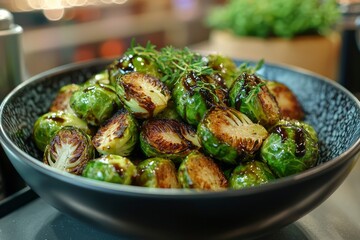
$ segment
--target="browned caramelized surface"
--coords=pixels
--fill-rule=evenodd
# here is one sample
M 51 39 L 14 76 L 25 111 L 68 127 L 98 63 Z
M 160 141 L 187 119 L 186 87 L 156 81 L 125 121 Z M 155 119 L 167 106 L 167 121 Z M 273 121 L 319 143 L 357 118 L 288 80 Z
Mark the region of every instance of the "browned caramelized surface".
M 217 138 L 221 141 L 227 143 L 237 149 L 240 154 L 244 151 L 248 153 L 253 153 L 261 147 L 262 143 L 268 135 L 266 129 L 260 125 L 252 123 L 250 119 L 244 115 L 229 108 L 221 107 L 217 107 L 212 109 L 207 118 L 212 120 L 208 122 L 208 126 Z M 237 114 L 241 114 L 238 117 Z
M 156 174 L 157 182 L 159 188 L 179 188 L 180 186 L 177 179 L 177 172 L 174 165 L 170 164 L 159 164 L 159 165 L 156 170 Z
M 268 82 L 267 85 L 269 89 L 269 90 L 274 96 L 280 108 L 283 118 L 287 118 L 291 119 L 302 120 L 304 117 L 304 113 L 302 108 L 296 97 L 290 89 L 285 85 L 281 83 L 277 82 Z
M 211 159 L 203 155 L 197 154 L 192 157 L 187 158 L 187 172 L 189 176 L 192 181 L 192 185 L 191 188 L 207 190 L 218 190 L 227 188 L 227 181 L 221 170 L 219 168 Z
M 189 135 L 195 136 L 195 131 L 190 128 L 186 125 L 178 121 L 169 119 L 153 119 L 148 121 L 143 125 L 142 132 L 143 135 L 150 144 L 151 146 L 155 148 L 162 153 L 170 154 L 173 153 L 177 153 L 185 151 L 189 151 L 198 147 L 186 138 Z M 186 133 L 186 137 L 182 134 Z

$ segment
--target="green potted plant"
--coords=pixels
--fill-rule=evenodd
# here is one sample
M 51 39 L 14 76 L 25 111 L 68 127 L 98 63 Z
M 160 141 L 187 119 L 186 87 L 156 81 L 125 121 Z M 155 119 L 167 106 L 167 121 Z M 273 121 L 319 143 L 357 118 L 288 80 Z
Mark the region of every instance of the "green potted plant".
M 340 17 L 339 7 L 336 0 L 273 0 L 269 1 L 261 0 L 229 0 L 224 4 L 213 9 L 207 14 L 206 21 L 207 25 L 212 29 L 210 36 L 210 42 L 211 48 L 230 56 L 254 60 L 262 58 L 267 62 L 279 62 L 302 67 L 316 72 L 334 79 L 336 76 L 340 43 L 340 37 L 338 32 L 333 30 Z

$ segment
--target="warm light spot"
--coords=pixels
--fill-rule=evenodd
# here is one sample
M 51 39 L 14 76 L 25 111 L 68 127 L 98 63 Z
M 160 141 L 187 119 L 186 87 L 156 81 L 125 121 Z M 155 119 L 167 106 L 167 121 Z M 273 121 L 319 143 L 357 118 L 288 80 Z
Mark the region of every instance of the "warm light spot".
M 81 46 L 83 47 L 80 47 L 75 50 L 74 57 L 73 57 L 75 62 L 88 60 L 92 59 L 96 57 L 94 51 L 92 47 L 85 46 Z
M 114 0 L 112 1 L 116 4 L 123 4 L 127 2 L 127 0 Z
M 43 12 L 46 18 L 51 21 L 57 21 L 61 19 L 64 15 L 64 9 L 62 8 L 60 9 L 44 9 Z
M 125 46 L 124 45 L 121 41 L 117 40 L 108 40 L 101 44 L 99 51 L 101 57 L 113 57 L 121 55 L 125 50 Z

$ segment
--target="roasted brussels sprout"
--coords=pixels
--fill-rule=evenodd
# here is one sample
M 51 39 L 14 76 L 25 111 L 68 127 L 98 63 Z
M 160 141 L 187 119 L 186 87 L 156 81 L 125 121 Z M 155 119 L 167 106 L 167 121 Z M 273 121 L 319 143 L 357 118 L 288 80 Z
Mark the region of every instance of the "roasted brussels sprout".
M 180 185 L 184 188 L 188 188 L 202 190 L 222 190 L 227 188 L 227 181 L 223 173 L 220 169 L 212 159 L 197 151 L 193 151 L 183 160 L 179 167 L 178 172 L 178 178 Z
M 137 167 L 138 173 L 136 180 L 136 184 L 140 186 L 155 188 L 180 188 L 177 178 L 177 172 L 174 164 L 171 160 L 163 158 L 151 158 L 141 162 Z
M 177 162 L 179 162 L 194 149 L 198 149 L 201 148 L 196 135 L 196 131 L 189 126 L 184 123 L 180 122 L 176 120 L 168 119 L 152 119 L 144 122 L 140 135 L 140 145 L 142 150 L 146 156 L 151 157 L 163 157 L 167 158 L 172 159 Z
M 95 149 L 92 145 L 90 136 L 83 132 L 81 129 L 70 126 L 65 126 L 58 131 L 52 139 L 49 145 L 46 146 L 44 153 L 43 162 L 50 166 L 73 174 L 80 175 L 82 174 L 83 169 L 89 160 L 95 158 Z
M 260 154 L 263 161 L 267 163 L 273 173 L 279 177 L 283 177 L 302 172 L 303 171 L 312 167 L 316 164 L 319 155 L 318 140 L 315 130 L 307 123 L 294 120 L 290 121 L 282 120 L 272 128 L 269 136 L 262 145 Z
M 207 56 L 208 61 L 208 65 L 212 68 L 217 71 L 215 78 L 219 78 L 223 80 L 227 88 L 230 89 L 234 82 L 236 78 L 237 69 L 236 65 L 232 59 L 219 54 L 209 54 L 211 55 Z
M 84 177 L 101 181 L 130 185 L 137 176 L 137 168 L 128 158 L 116 155 L 105 155 L 101 157 L 96 159 L 94 159 L 89 161 L 85 167 L 82 173 Z
M 137 123 L 133 116 L 127 111 L 123 109 L 119 111 L 115 114 L 109 119 L 100 127 L 95 135 L 92 140 L 93 144 L 99 153 L 104 154 L 113 154 L 122 156 L 126 156 L 130 155 L 136 144 L 138 140 L 138 128 Z
M 46 146 L 50 143 L 51 140 L 58 130 L 65 126 L 73 126 L 81 129 L 88 134 L 91 134 L 91 130 L 88 127 L 87 123 L 75 115 L 71 113 L 60 111 L 55 112 L 49 112 L 44 114 L 37 119 L 34 125 L 33 130 L 33 138 L 37 147 L 42 151 L 44 151 Z
M 110 83 L 108 72 L 107 70 L 104 70 L 94 75 L 83 84 L 84 87 L 90 86 L 96 84 L 100 84 L 109 85 Z
M 256 186 L 262 184 L 268 183 L 276 178 L 269 168 L 264 162 L 255 160 L 242 163 L 233 170 L 230 177 L 229 183 L 229 187 L 235 189 L 239 189 L 247 187 Z
M 117 79 L 116 90 L 122 101 L 126 107 L 135 117 L 143 119 L 149 118 L 155 116 L 160 112 L 165 109 L 170 98 L 171 97 L 170 92 L 166 86 L 158 79 L 150 75 L 145 74 L 136 72 L 131 72 L 124 75 Z
M 280 109 L 273 95 L 269 91 L 266 86 L 264 81 L 254 74 L 243 73 L 239 77 L 234 83 L 231 89 L 229 94 L 230 106 L 243 113 L 249 117 L 253 122 L 258 123 L 262 125 L 267 128 L 271 127 L 281 119 Z
M 153 59 L 148 56 L 146 56 L 147 54 L 143 52 L 129 52 L 124 54 L 124 56 L 119 59 L 113 61 L 113 63 L 108 66 L 108 72 L 111 84 L 116 85 L 117 78 L 118 78 L 125 74 L 132 72 L 137 72 L 150 75 L 157 78 L 161 78 L 162 75 L 156 63 Z M 152 54 L 156 54 L 158 52 L 155 50 L 153 50 Z
M 241 161 L 253 156 L 258 149 L 260 149 L 261 145 L 268 135 L 267 131 L 263 126 L 254 123 L 244 114 L 232 108 L 221 106 L 217 106 L 210 109 L 206 114 L 198 126 L 197 130 L 197 134 L 204 151 L 211 156 L 221 161 L 231 164 L 236 164 Z
M 226 92 L 211 76 L 207 75 L 198 76 L 193 73 L 187 75 L 175 84 L 173 91 L 173 96 L 177 111 L 184 121 L 192 125 L 197 126 L 207 110 L 216 105 L 224 105 L 227 101 L 226 97 Z
M 59 90 L 57 95 L 53 101 L 51 106 L 50 107 L 49 111 L 52 112 L 62 111 L 67 112 L 74 113 L 74 112 L 71 108 L 69 103 L 70 101 L 70 99 L 73 93 L 79 89 L 80 89 L 80 85 L 74 84 L 70 84 L 64 86 Z
M 270 92 L 275 98 L 278 104 L 281 113 L 283 118 L 287 119 L 291 119 L 300 120 L 304 119 L 304 112 L 301 106 L 293 92 L 284 84 L 279 82 L 273 81 L 266 81 L 266 85 L 268 88 Z
M 78 116 L 84 120 L 90 125 L 94 126 L 98 126 L 113 115 L 116 111 L 120 108 L 121 104 L 119 97 L 117 96 L 113 87 L 109 85 L 100 83 L 96 83 L 92 85 L 85 85 L 73 94 L 70 100 L 70 105 L 76 114 Z

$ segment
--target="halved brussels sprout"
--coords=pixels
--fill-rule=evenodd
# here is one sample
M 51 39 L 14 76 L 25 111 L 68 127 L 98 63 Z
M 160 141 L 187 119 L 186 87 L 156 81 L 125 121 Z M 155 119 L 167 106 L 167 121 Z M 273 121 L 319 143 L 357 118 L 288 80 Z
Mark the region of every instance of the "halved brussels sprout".
M 130 155 L 136 144 L 138 140 L 138 127 L 136 121 L 132 115 L 127 111 L 123 109 L 119 111 L 115 114 L 102 125 L 94 136 L 92 140 L 93 144 L 99 153 L 104 154 L 113 154 L 122 156 L 126 156 Z
M 89 161 L 85 167 L 82 173 L 84 177 L 101 181 L 130 185 L 137 176 L 137 168 L 128 158 L 116 155 L 105 155 L 95 159 Z
M 183 160 L 179 167 L 178 172 L 178 178 L 180 185 L 184 188 L 188 188 L 202 190 L 222 190 L 227 188 L 227 181 L 223 173 L 217 165 L 212 159 L 197 151 L 193 151 Z
M 155 188 L 180 188 L 177 178 L 177 172 L 174 164 L 171 160 L 163 158 L 151 158 L 141 162 L 137 167 L 138 173 L 136 180 L 136 184 L 140 186 Z
M 254 155 L 268 135 L 267 131 L 263 126 L 254 123 L 244 114 L 232 108 L 221 106 L 217 106 L 210 109 L 206 114 L 198 126 L 197 134 L 204 151 L 213 157 L 221 161 L 231 164 L 237 164 L 239 161 L 246 160 Z
M 116 89 L 117 93 L 126 107 L 135 117 L 143 119 L 149 118 L 155 116 L 160 112 L 165 109 L 170 98 L 171 94 L 167 87 L 157 78 L 150 75 L 145 74 L 136 72 L 132 72 L 127 74 L 123 75 L 117 79 Z
M 218 54 L 211 54 L 207 56 L 208 64 L 210 67 L 217 71 L 215 78 L 220 78 L 225 84 L 228 89 L 230 89 L 236 79 L 237 67 L 233 60 L 231 58 Z
M 37 119 L 33 127 L 33 138 L 37 147 L 42 151 L 44 151 L 46 146 L 50 143 L 51 140 L 58 130 L 65 126 L 73 126 L 81 129 L 88 134 L 91 134 L 91 130 L 88 127 L 87 123 L 73 114 L 68 112 L 58 111 L 56 112 L 49 112 L 44 114 Z
M 172 159 L 179 162 L 193 150 L 201 148 L 196 135 L 196 131 L 191 127 L 183 123 L 176 120 L 168 119 L 151 119 L 143 123 L 142 129 L 140 135 L 140 145 L 142 150 L 146 156 L 151 157 L 163 157 L 167 158 Z
M 271 170 L 279 177 L 283 177 L 302 172 L 303 171 L 312 167 L 316 164 L 319 154 L 318 139 L 315 130 L 309 124 L 293 120 L 290 121 L 282 120 L 272 128 L 269 136 L 262 145 L 260 154 L 263 161 L 267 163 Z
M 279 82 L 273 81 L 266 81 L 266 85 L 268 88 L 270 92 L 275 98 L 278 104 L 281 113 L 283 118 L 287 119 L 291 119 L 300 120 L 304 119 L 304 112 L 301 106 L 293 92 L 284 84 Z
M 193 73 L 190 73 L 178 81 L 177 81 L 173 90 L 173 96 L 177 111 L 184 121 L 192 125 L 197 126 L 207 110 L 216 105 L 224 105 L 227 100 L 227 96 L 226 92 L 212 77 L 208 75 L 204 75 L 198 76 Z
M 90 86 L 96 84 L 101 84 L 108 85 L 110 84 L 109 75 L 107 70 L 104 70 L 94 75 L 83 84 L 84 87 Z
M 229 183 L 229 187 L 235 189 L 239 189 L 247 187 L 255 186 L 267 183 L 272 180 L 276 178 L 269 168 L 264 162 L 254 160 L 248 162 L 242 163 L 233 170 L 230 177 Z
M 280 109 L 273 95 L 271 94 L 266 86 L 264 81 L 254 74 L 243 73 L 239 77 L 234 83 L 230 91 L 229 98 L 230 102 L 230 106 L 243 113 L 247 115 L 253 122 L 258 123 L 262 125 L 267 128 L 271 127 L 279 121 L 281 117 Z
M 50 107 L 49 111 L 52 112 L 62 111 L 67 112 L 74 113 L 70 106 L 70 99 L 73 93 L 79 89 L 80 89 L 80 85 L 74 84 L 64 85 L 58 92 L 57 95 L 53 101 Z
M 89 160 L 95 158 L 95 149 L 92 145 L 90 136 L 85 133 L 80 129 L 75 127 L 69 126 L 65 126 L 58 131 L 52 139 L 49 145 L 46 146 L 44 153 L 43 162 L 50 166 L 73 174 L 80 175 L 82 174 L 83 169 Z
M 119 98 L 116 94 L 114 88 L 110 85 L 100 83 L 96 83 L 92 85 L 85 85 L 73 94 L 70 100 L 70 105 L 76 114 L 78 116 L 84 120 L 90 125 L 94 126 L 98 126 L 113 115 L 120 107 L 121 103 Z

